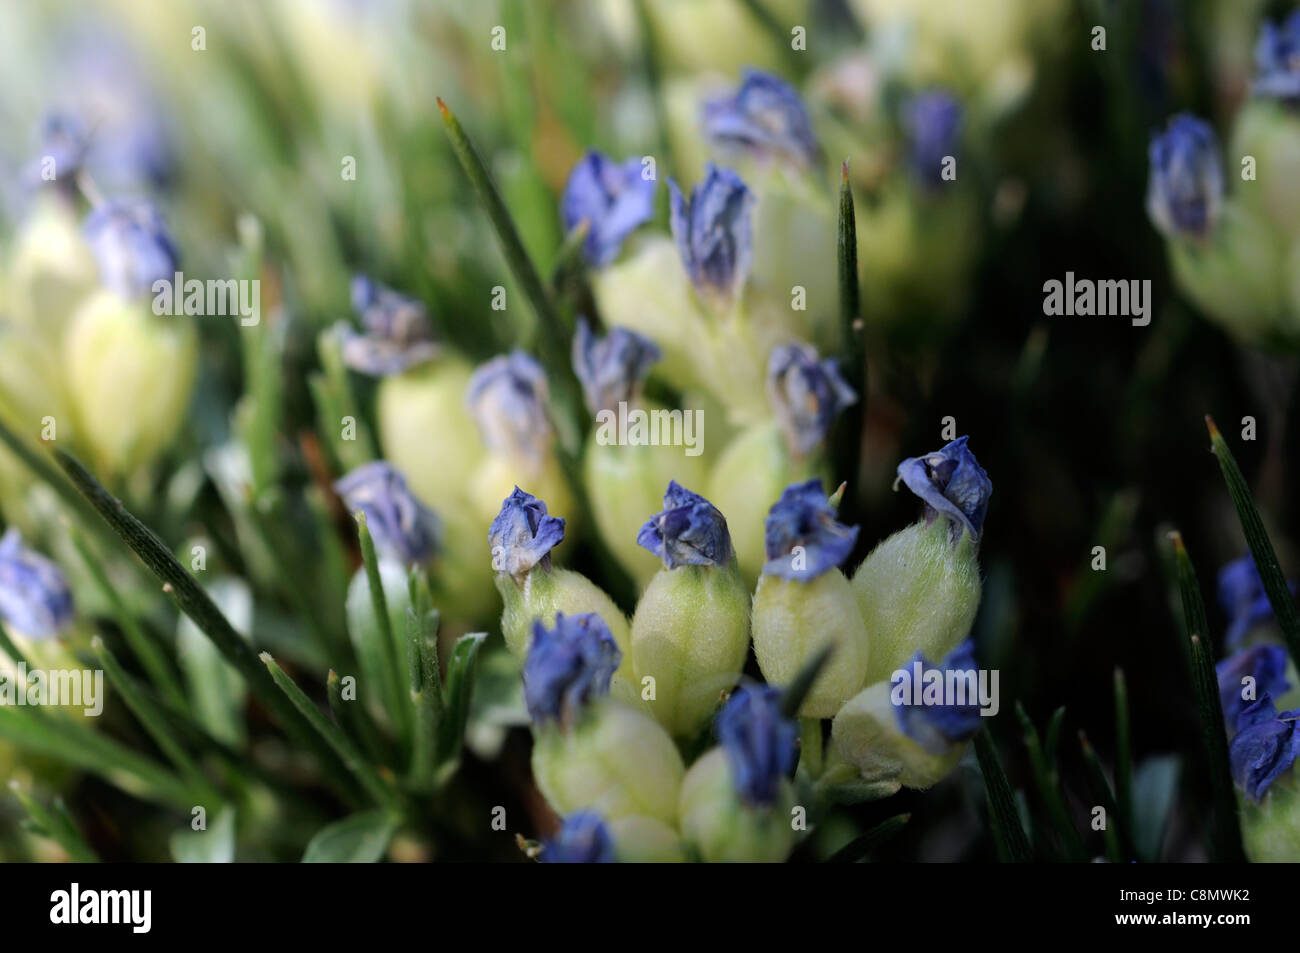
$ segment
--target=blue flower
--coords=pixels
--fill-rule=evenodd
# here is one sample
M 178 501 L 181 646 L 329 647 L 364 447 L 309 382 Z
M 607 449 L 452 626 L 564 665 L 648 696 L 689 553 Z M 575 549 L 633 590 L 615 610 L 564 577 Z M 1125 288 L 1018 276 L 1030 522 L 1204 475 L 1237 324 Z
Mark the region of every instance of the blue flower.
M 599 267 L 609 264 L 616 258 L 625 239 L 653 216 L 656 179 L 644 177 L 641 159 L 633 157 L 620 164 L 592 149 L 577 163 L 569 175 L 561 200 L 561 212 L 565 231 L 570 231 L 585 219 L 589 229 L 584 246 L 586 257 L 592 265 Z
M 979 538 L 992 490 L 992 484 L 987 474 L 967 447 L 968 436 L 962 436 L 939 450 L 921 457 L 909 458 L 898 465 L 896 484 L 900 480 L 925 503 L 928 521 L 941 512 L 957 526 L 965 527 L 975 539 Z
M 1228 651 L 1236 650 L 1251 630 L 1274 621 L 1274 613 L 1252 555 L 1248 553 L 1222 567 L 1218 575 L 1217 588 L 1219 603 L 1230 621 L 1225 640 Z M 1294 581 L 1288 581 L 1288 585 L 1294 594 L 1296 586 Z
M 1278 713 L 1268 693 L 1262 693 L 1258 700 L 1240 712 L 1237 722 L 1237 733 L 1229 744 L 1230 766 L 1234 779 L 1244 790 L 1249 799 L 1258 802 L 1276 779 L 1291 768 L 1300 752 L 1300 735 L 1296 731 L 1296 720 L 1300 715 L 1300 711 L 1286 711 Z
M 570 726 L 583 706 L 590 701 L 608 694 L 612 677 L 620 662 L 622 655 L 606 623 L 595 613 L 572 615 L 556 613 L 554 629 L 547 629 L 540 619 L 534 621 L 532 642 L 523 669 L 523 688 L 525 704 L 534 723 L 540 726 L 552 722 Z
M 436 515 L 413 496 L 399 471 L 386 461 L 375 461 L 356 468 L 335 483 L 334 488 L 351 512 L 361 511 L 365 515 L 368 528 L 377 550 L 396 559 L 405 565 L 426 564 L 435 556 L 438 547 L 440 528 Z
M 1267 20 L 1262 24 L 1254 52 L 1256 75 L 1252 87 L 1254 93 L 1293 105 L 1300 100 L 1300 11 L 1294 11 L 1280 27 Z
M 438 353 L 428 312 L 421 302 L 377 283 L 362 274 L 352 278 L 351 293 L 353 307 L 361 319 L 363 331 L 359 333 L 346 323 L 340 323 L 341 355 L 345 364 L 358 371 L 375 376 L 397 374 L 433 358 Z
M 466 402 L 476 421 L 485 444 L 491 452 L 514 454 L 533 460 L 540 460 L 549 448 L 553 433 L 546 407 L 549 391 L 544 371 L 534 358 L 516 349 L 509 354 L 497 357 L 476 368 L 467 387 Z
M 545 503 L 516 486 L 511 494 L 504 500 L 498 516 L 493 520 L 488 535 L 494 570 L 518 577 L 526 573 L 541 561 L 548 568 L 550 550 L 564 538 L 565 519 L 548 515 Z
M 1281 696 L 1291 687 L 1285 677 L 1287 661 L 1286 651 L 1279 645 L 1258 645 L 1221 660 L 1216 667 L 1217 677 L 1222 707 L 1226 721 L 1230 728 L 1235 728 L 1239 715 L 1249 702 L 1242 697 L 1244 687 L 1243 680 L 1248 677 L 1253 679 L 1253 697 L 1257 698 L 1266 692 L 1272 695 Z
M 781 691 L 773 685 L 742 686 L 732 695 L 716 719 L 716 732 L 730 766 L 738 794 L 749 805 L 760 807 L 772 804 L 777 796 L 781 780 L 789 774 L 795 763 L 797 730 L 795 724 L 781 713 Z
M 769 357 L 767 376 L 768 395 L 792 453 L 797 456 L 807 456 L 824 441 L 835 419 L 843 409 L 857 401 L 857 396 L 840 374 L 834 359 L 820 361 L 816 350 L 810 344 L 790 343 L 774 348 Z
M 125 297 L 131 298 L 150 294 L 155 282 L 162 280 L 172 282 L 178 267 L 179 255 L 161 215 L 155 206 L 145 201 L 114 200 L 94 208 L 86 218 L 83 229 L 88 242 L 98 262 L 103 284 Z
M 630 401 L 637 392 L 650 367 L 663 356 L 659 347 L 647 337 L 622 327 L 613 327 L 604 338 L 597 338 L 585 318 L 579 318 L 572 349 L 572 357 L 575 373 L 581 383 L 588 407 L 594 414 L 606 409 L 616 410 L 620 402 Z
M 1153 137 L 1149 150 L 1150 168 L 1146 203 L 1149 216 L 1158 229 L 1168 237 L 1190 236 L 1202 238 L 1212 229 L 1218 217 L 1224 193 L 1224 182 L 1217 137 L 1209 124 L 1189 114 L 1179 114 L 1171 120 L 1165 133 Z
M 671 480 L 663 499 L 664 509 L 647 521 L 638 534 L 636 543 L 662 559 L 666 568 L 673 569 L 682 565 L 701 565 L 726 566 L 732 558 L 732 544 L 726 521 L 722 513 L 703 497 L 684 488 Z
M 754 195 L 735 172 L 710 165 L 706 166 L 705 180 L 692 189 L 689 199 L 684 198 L 675 181 L 669 180 L 672 233 L 688 275 L 695 288 L 719 306 L 728 305 L 746 279 L 752 264 L 752 212 L 755 201 Z
M 902 124 L 907 137 L 909 166 L 916 179 L 928 187 L 936 187 L 944 183 L 942 176 L 944 160 L 956 154 L 963 115 L 961 105 L 947 92 L 936 90 L 915 95 L 905 104 L 902 111 Z
M 0 539 L 0 618 L 17 632 L 34 640 L 53 637 L 71 623 L 74 613 L 72 597 L 66 578 L 61 569 L 50 560 L 23 546 L 20 533 L 16 528 L 10 528 Z
M 542 863 L 614 863 L 614 847 L 612 837 L 599 814 L 589 811 L 581 811 L 568 816 L 555 836 L 544 844 L 539 858 Z
M 787 486 L 780 498 L 771 508 L 765 522 L 765 541 L 767 561 L 763 568 L 763 573 L 793 580 L 807 581 L 839 565 L 851 552 L 857 539 L 859 528 L 838 523 L 819 478 Z
M 936 666 L 929 663 L 919 650 L 905 667 L 895 674 L 890 695 L 898 694 L 912 701 L 894 704 L 899 730 L 931 754 L 943 754 L 955 744 L 968 740 L 977 733 L 981 725 L 981 710 L 978 693 L 979 672 L 974 655 L 974 643 L 967 638 Z M 939 704 L 924 704 L 924 695 L 930 671 L 939 671 L 942 677 L 943 699 Z M 949 696 L 949 683 L 955 691 L 964 693 L 964 701 L 958 702 L 961 694 Z M 921 675 L 919 685 L 915 679 L 918 664 Z M 959 676 L 948 673 L 967 673 Z
M 742 74 L 742 84 L 733 94 L 706 102 L 702 111 L 704 134 L 718 148 L 742 150 L 762 156 L 774 156 L 804 167 L 813 165 L 818 159 L 820 151 L 802 100 L 793 88 L 773 74 L 747 68 Z

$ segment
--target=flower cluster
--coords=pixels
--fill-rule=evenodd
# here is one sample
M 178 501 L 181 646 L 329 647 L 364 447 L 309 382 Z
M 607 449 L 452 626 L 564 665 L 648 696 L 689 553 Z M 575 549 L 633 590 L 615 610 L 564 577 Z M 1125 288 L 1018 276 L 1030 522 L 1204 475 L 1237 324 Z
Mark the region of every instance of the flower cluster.
M 663 563 L 638 600 L 630 625 L 609 597 L 581 574 L 551 565 L 550 551 L 563 537 L 563 525 L 541 501 L 517 488 L 505 501 L 489 535 L 504 605 L 502 628 L 522 664 L 524 697 L 535 727 L 534 775 L 553 809 L 567 818 L 560 843 L 577 816 L 594 845 L 609 837 L 618 859 L 675 859 L 684 851 L 710 859 L 781 860 L 796 844 L 787 820 L 797 753 L 794 711 L 817 724 L 830 718 L 834 754 L 849 776 L 884 791 L 932 785 L 951 770 L 984 715 L 978 695 L 932 700 L 928 689 L 901 703 L 893 699 L 903 665 L 913 666 L 928 684 L 931 674 L 973 685 L 980 680 L 968 635 L 980 594 L 976 545 L 992 485 L 962 437 L 937 452 L 903 461 L 898 474 L 925 504 L 925 518 L 879 545 L 849 579 L 837 568 L 853 551 L 859 531 L 836 520 L 836 505 L 818 479 L 787 486 L 766 517 L 767 563 L 752 596 L 736 567 L 727 518 L 708 499 L 670 481 L 660 510 L 643 525 L 636 540 Z M 675 740 L 688 748 L 712 721 L 718 745 L 684 764 Z M 792 703 L 784 693 L 827 646 L 832 652 Z M 741 683 L 751 641 L 766 686 Z M 637 824 L 639 833 L 623 846 L 613 826 Z M 515 633 L 526 625 L 532 635 L 526 647 Z M 608 826 L 596 837 L 593 816 Z

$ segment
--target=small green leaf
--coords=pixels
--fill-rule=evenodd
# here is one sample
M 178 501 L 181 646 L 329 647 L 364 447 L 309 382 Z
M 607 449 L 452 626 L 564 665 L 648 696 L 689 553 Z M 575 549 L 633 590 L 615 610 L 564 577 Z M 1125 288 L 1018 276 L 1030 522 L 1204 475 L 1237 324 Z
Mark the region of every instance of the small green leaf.
M 358 511 L 355 515 L 363 561 L 369 589 L 371 610 L 376 632 L 369 649 L 377 655 L 376 675 L 384 680 L 386 703 L 384 707 L 400 738 L 409 739 L 411 724 L 409 706 L 404 702 L 409 690 L 407 677 L 404 673 L 404 656 L 399 658 L 393 618 L 390 612 L 379 561 L 364 512 Z
M 394 792 L 380 777 L 371 764 L 367 762 L 352 742 L 339 727 L 328 720 L 311 700 L 281 668 L 269 654 L 263 652 L 260 657 L 268 670 L 274 682 L 319 735 L 337 754 L 342 763 L 356 778 L 372 799 L 381 804 L 390 804 L 394 799 Z
M 1179 533 L 1175 531 L 1170 536 L 1174 544 L 1178 579 L 1190 647 L 1191 677 L 1211 786 L 1213 810 L 1211 822 L 1211 852 L 1219 862 L 1241 862 L 1245 860 L 1240 824 L 1239 807 L 1231 775 L 1227 739 L 1210 638 L 1203 629 L 1198 631 L 1197 626 L 1208 626 L 1202 596 L 1192 562 Z M 1222 439 L 1207 416 L 1213 440 L 1223 446 Z M 1229 453 L 1226 458 L 1235 472 L 1235 466 Z
M 85 842 L 60 798 L 56 797 L 51 807 L 47 808 L 38 800 L 22 788 L 18 781 L 12 780 L 9 787 L 26 810 L 35 829 L 43 836 L 56 842 L 65 852 L 71 861 L 77 863 L 100 863 L 99 858 L 91 847 Z
M 486 638 L 486 633 L 470 633 L 459 639 L 453 649 L 449 663 L 443 715 L 439 723 L 438 740 L 438 763 L 443 764 L 451 762 L 458 758 L 463 740 L 470 707 L 477 659 L 481 645 Z
M 437 728 L 442 715 L 442 689 L 437 657 L 437 634 L 440 614 L 427 608 L 427 589 L 417 585 L 414 570 L 412 576 L 412 597 L 415 605 L 407 608 L 407 633 L 412 687 L 410 692 L 415 724 L 413 730 L 410 777 L 417 789 L 428 790 L 433 786 L 436 758 Z
M 92 638 L 91 647 L 110 681 L 132 713 L 179 772 L 203 797 L 203 803 L 213 807 L 224 798 L 206 777 L 174 732 L 168 719 L 162 709 L 124 669 L 99 636 Z
M 1215 669 L 1206 644 L 1198 635 L 1191 635 L 1193 680 L 1204 745 L 1207 754 L 1214 810 L 1211 826 L 1211 851 L 1219 862 L 1246 862 L 1243 846 L 1238 803 L 1231 774 L 1226 734 Z
M 837 231 L 837 251 L 841 344 L 845 355 L 842 365 L 849 384 L 857 395 L 857 401 L 847 407 L 837 425 L 834 443 L 836 475 L 847 484 L 849 503 L 843 518 L 850 519 L 858 507 L 858 478 L 863 424 L 867 400 L 867 365 L 864 327 L 862 317 L 857 252 L 856 221 L 853 195 L 849 179 L 849 164 L 846 158 L 842 164 Z
M 37 708 L 0 705 L 0 740 L 8 741 L 23 749 L 50 757 L 99 776 L 130 794 L 152 801 L 187 809 L 196 802 L 197 794 L 192 788 L 158 763 L 77 720 L 51 716 Z
M 975 736 L 975 749 L 984 780 L 991 824 L 999 860 L 1006 862 L 1025 863 L 1033 859 L 1029 842 L 1022 825 L 1016 799 L 1004 771 L 995 746 L 986 729 L 982 728 Z
M 1024 741 L 1030 757 L 1035 782 L 1057 840 L 1063 851 L 1066 859 L 1072 862 L 1083 862 L 1088 859 L 1082 840 L 1072 822 L 1063 796 L 1060 789 L 1055 763 L 1048 761 L 1039 740 L 1037 730 L 1021 705 L 1017 702 L 1016 711 L 1024 731 Z
M 358 699 L 344 700 L 342 693 L 342 679 L 332 668 L 327 675 L 327 694 L 329 706 L 335 722 L 356 745 L 370 755 L 371 760 L 377 764 L 388 759 L 388 753 L 376 727 Z
M 322 828 L 310 841 L 302 859 L 302 863 L 374 863 L 380 861 L 398 828 L 398 819 L 388 811 L 376 810 L 356 814 Z
M 823 724 L 821 719 L 813 718 L 799 718 L 800 734 L 799 768 L 814 780 L 820 776 L 824 768 L 823 747 Z
M 1115 784 L 1116 803 L 1123 829 L 1129 832 L 1140 830 L 1135 825 L 1130 720 L 1126 680 L 1122 669 L 1117 667 L 1114 672 L 1114 698 L 1116 729 Z
M 1230 450 L 1211 418 L 1207 414 L 1206 421 L 1211 437 L 1212 451 L 1218 460 L 1247 542 L 1264 588 L 1293 662 L 1300 667 L 1300 611 L 1297 607 L 1248 486 Z M 1198 634 L 1207 635 L 1209 630 L 1199 629 Z
M 543 364 L 553 371 L 563 372 L 569 365 L 567 351 L 568 335 L 549 292 L 524 246 L 517 227 L 484 163 L 456 117 L 439 97 L 437 103 L 453 150 L 473 189 L 494 227 L 508 265 L 531 304 L 539 322 L 538 349 L 543 354 Z
M 147 635 L 135 617 L 125 605 L 115 586 L 110 581 L 99 560 L 91 550 L 80 532 L 72 528 L 70 538 L 87 568 L 101 595 L 112 610 L 113 618 L 134 655 L 138 659 L 154 685 L 174 707 L 183 710 L 186 706 L 186 699 L 178 677 L 162 651 L 153 639 Z
M 1105 829 L 1108 858 L 1113 862 L 1139 859 L 1132 842 L 1131 833 L 1126 821 L 1122 816 L 1099 756 L 1088 740 L 1082 729 L 1078 735 L 1087 770 L 1089 786 L 1095 799 L 1105 809 L 1107 820 Z
M 114 498 L 76 458 L 62 451 L 55 451 L 55 459 L 72 482 L 104 520 L 161 581 L 175 603 L 217 647 L 247 681 L 251 690 L 270 710 L 291 737 L 322 758 L 324 764 L 337 763 L 336 757 L 327 745 L 322 744 L 311 727 L 277 687 L 251 647 L 238 633 L 194 578 L 160 539 Z

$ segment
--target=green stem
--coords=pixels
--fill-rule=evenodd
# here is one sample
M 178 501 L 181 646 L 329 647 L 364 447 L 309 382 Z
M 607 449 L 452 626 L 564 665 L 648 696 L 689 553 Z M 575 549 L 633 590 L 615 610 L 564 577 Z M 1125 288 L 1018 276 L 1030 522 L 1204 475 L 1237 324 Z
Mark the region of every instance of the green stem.
M 104 520 L 161 581 L 175 603 L 213 643 L 228 661 L 243 675 L 253 694 L 263 702 L 291 738 L 318 756 L 333 778 L 339 779 L 341 766 L 332 750 L 323 744 L 310 725 L 278 688 L 252 648 L 236 631 L 209 596 L 160 539 L 105 490 L 75 457 L 62 451 L 55 451 L 55 458 L 66 474 Z M 346 783 L 342 792 L 351 797 L 354 791 Z M 344 771 L 342 781 L 348 780 Z
M 851 520 L 859 505 L 858 477 L 860 465 L 862 436 L 867 400 L 867 365 L 860 295 L 854 199 L 849 179 L 849 166 L 847 158 L 842 164 L 837 231 L 837 253 L 841 344 L 844 349 L 848 383 L 857 395 L 857 401 L 845 409 L 837 427 L 836 456 L 837 476 L 848 484 L 849 505 L 843 518 Z
M 1037 731 L 1021 705 L 1017 703 L 1016 710 L 1024 731 L 1024 742 L 1029 754 L 1036 785 L 1054 831 L 1068 861 L 1082 862 L 1087 860 L 1087 854 L 1078 832 L 1071 821 L 1060 787 L 1055 765 L 1048 762 L 1041 745 Z
M 98 635 L 92 639 L 91 647 L 108 677 L 132 713 L 187 782 L 204 795 L 204 803 L 214 808 L 225 801 L 224 795 L 213 786 L 190 756 L 172 730 L 165 715 L 123 668 Z
M 409 739 L 411 726 L 408 708 L 403 700 L 407 689 L 397 654 L 397 645 L 389 612 L 377 555 L 364 512 L 358 511 L 355 515 L 358 526 L 360 546 L 371 599 L 372 611 L 375 615 L 381 646 L 382 662 L 387 673 L 388 685 L 386 694 L 391 701 L 389 715 L 400 739 Z
M 101 594 L 112 610 L 114 619 L 135 656 L 140 662 L 152 682 L 167 698 L 174 707 L 183 711 L 188 708 L 188 702 L 178 677 L 153 639 L 147 635 L 128 609 L 97 559 L 80 533 L 74 529 L 70 531 L 71 539 Z
M 1212 451 L 1217 458 L 1262 583 L 1282 634 L 1294 663 L 1300 666 L 1300 611 L 1297 607 L 1248 486 L 1230 450 L 1212 419 L 1207 414 L 1206 421 L 1210 434 Z M 1208 635 L 1208 629 L 1200 629 L 1197 634 Z
M 553 301 L 535 265 L 525 249 L 517 227 L 485 165 L 454 113 L 438 97 L 437 102 L 453 151 L 494 227 L 504 255 L 512 273 L 532 305 L 539 322 L 539 350 L 544 356 L 544 362 L 553 373 L 568 367 L 567 341 L 568 335 Z
M 134 796 L 188 810 L 199 799 L 195 791 L 162 766 L 109 737 L 58 715 L 50 715 L 35 709 L 0 705 L 0 740 L 7 740 L 21 748 L 59 760 L 96 775 Z

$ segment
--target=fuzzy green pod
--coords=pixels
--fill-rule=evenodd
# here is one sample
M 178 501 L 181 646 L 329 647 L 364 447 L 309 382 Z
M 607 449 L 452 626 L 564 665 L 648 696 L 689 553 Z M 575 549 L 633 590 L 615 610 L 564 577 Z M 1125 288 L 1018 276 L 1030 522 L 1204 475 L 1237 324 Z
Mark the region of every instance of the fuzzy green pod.
M 810 690 L 800 710 L 801 717 L 832 718 L 843 703 L 862 688 L 868 668 L 869 644 L 858 604 L 848 580 L 834 568 L 804 583 L 767 574 L 760 578 L 753 602 L 753 640 L 755 653 L 765 678 L 772 684 L 787 685 L 825 645 L 834 645 L 834 651 Z
M 1282 104 L 1264 97 L 1254 97 L 1243 106 L 1235 121 L 1229 156 L 1252 157 L 1257 180 L 1252 180 L 1234 193 L 1234 199 L 1244 207 L 1268 220 L 1278 231 L 1280 238 L 1289 239 L 1300 237 L 1300 195 L 1293 186 L 1300 173 L 1300 118 Z
M 679 812 L 683 836 L 705 862 L 779 863 L 784 861 L 794 847 L 796 836 L 793 820 L 795 797 L 793 788 L 788 780 L 781 780 L 777 794 L 771 805 L 755 806 L 745 804 L 738 793 L 732 768 L 722 747 L 715 747 L 699 758 L 687 773 L 681 785 Z
M 1273 783 L 1264 798 L 1258 804 L 1241 797 L 1241 816 L 1243 843 L 1250 861 L 1258 863 L 1292 863 L 1300 853 L 1300 790 L 1294 772 Z
M 377 420 L 385 457 L 403 472 L 415 493 L 432 507 L 445 514 L 464 505 L 471 475 L 484 455 L 484 449 L 473 419 L 465 410 L 465 394 L 472 372 L 470 366 L 458 358 L 443 356 L 400 374 L 383 377 L 379 383 L 376 398 Z M 439 445 L 451 452 L 430 453 L 430 434 L 438 434 Z
M 749 647 L 750 596 L 733 561 L 728 567 L 683 566 L 657 572 L 637 605 L 630 629 L 634 681 L 648 696 L 650 713 L 676 738 L 689 738 L 702 729 L 742 672 Z
M 829 645 L 834 649 L 808 692 L 799 712 L 803 717 L 831 718 L 842 704 L 863 687 L 867 669 L 869 644 L 858 604 L 847 578 L 836 568 L 850 555 L 858 535 L 858 527 L 839 524 L 820 478 L 787 486 L 765 520 L 766 563 L 754 597 L 752 623 L 754 651 L 767 682 L 776 685 L 790 685 L 811 659 Z
M 890 682 L 877 682 L 864 689 L 843 706 L 832 722 L 832 742 L 840 756 L 856 767 L 865 781 L 873 783 L 896 782 L 909 788 L 922 789 L 932 786 L 953 770 L 961 758 L 965 745 L 958 745 L 939 753 L 930 753 L 899 730 L 895 711 L 890 699 L 891 687 Z
M 587 443 L 583 464 L 584 476 L 595 524 L 602 540 L 626 571 L 643 587 L 656 574 L 656 564 L 636 542 L 636 536 L 647 514 L 658 506 L 663 487 L 673 478 L 692 486 L 703 482 L 705 469 L 702 456 L 690 453 L 688 448 L 603 443 L 594 432 Z M 688 408 L 678 414 L 692 413 Z M 647 410 L 662 409 L 651 406 Z
M 568 615 L 596 614 L 605 622 L 624 658 L 613 678 L 611 693 L 616 699 L 635 704 L 638 694 L 634 680 L 629 648 L 631 641 L 627 618 L 606 593 L 580 573 L 562 568 L 545 569 L 539 567 L 518 581 L 507 574 L 499 573 L 495 580 L 504 604 L 501 625 L 507 647 L 521 664 L 527 656 L 534 622 L 539 620 L 546 626 L 554 626 L 557 613 Z
M 636 537 L 638 544 L 658 556 L 665 565 L 651 581 L 639 602 L 631 626 L 631 651 L 634 675 L 652 714 L 677 738 L 692 738 L 704 725 L 722 700 L 722 694 L 737 682 L 748 652 L 750 599 L 733 555 L 726 518 L 706 499 L 671 480 L 663 497 L 663 509 L 647 520 Z
M 818 475 L 810 460 L 792 461 L 777 421 L 766 421 L 742 430 L 726 446 L 711 471 L 706 494 L 723 512 L 728 514 L 733 545 L 743 577 L 752 583 L 756 581 L 766 560 L 764 534 L 764 518 L 771 501 L 790 483 Z
M 642 816 L 628 816 L 609 821 L 607 826 L 613 841 L 616 859 L 622 863 L 682 863 L 687 859 L 680 835 L 673 827 L 658 819 Z
M 981 597 L 981 582 L 975 542 L 969 534 L 963 534 L 954 546 L 949 540 L 948 520 L 938 519 L 928 525 L 922 520 L 890 536 L 876 547 L 853 575 L 852 586 L 872 651 L 864 684 L 886 681 L 919 650 L 928 658 L 943 658 L 969 634 Z
M 82 233 L 76 214 L 69 204 L 50 195 L 40 199 L 15 238 L 5 284 L 5 310 L 7 318 L 40 334 L 51 344 L 57 344 L 77 308 L 98 286 L 98 271 L 94 256 Z
M 612 821 L 625 817 L 642 816 L 672 827 L 676 825 L 679 794 L 685 770 L 678 750 L 664 729 L 650 717 L 607 697 L 593 702 L 568 730 L 552 724 L 536 729 L 532 761 L 533 776 L 549 804 L 561 815 L 593 808 Z
M 1213 320 L 1242 341 L 1266 340 L 1280 333 L 1295 334 L 1287 316 L 1287 273 L 1285 269 L 1289 247 L 1279 240 L 1277 233 L 1264 216 L 1235 202 L 1226 203 L 1214 232 L 1204 242 L 1172 239 L 1167 245 L 1171 268 L 1179 289 L 1196 303 Z
M 101 472 L 122 475 L 149 464 L 172 441 L 186 416 L 197 370 L 197 338 L 193 322 L 183 317 L 158 317 L 150 312 L 147 303 L 126 300 L 112 291 L 100 291 L 86 300 L 74 315 L 63 342 L 68 393 L 75 415 L 79 439 L 88 447 Z

